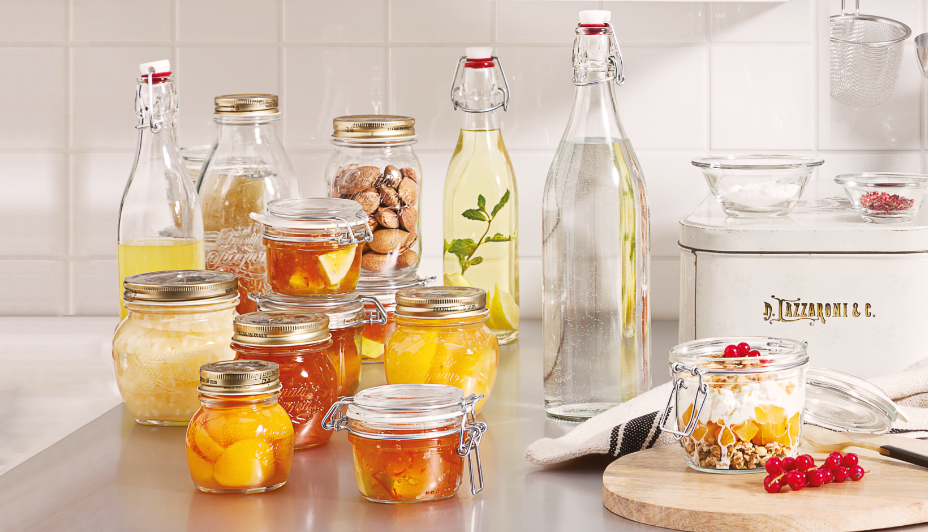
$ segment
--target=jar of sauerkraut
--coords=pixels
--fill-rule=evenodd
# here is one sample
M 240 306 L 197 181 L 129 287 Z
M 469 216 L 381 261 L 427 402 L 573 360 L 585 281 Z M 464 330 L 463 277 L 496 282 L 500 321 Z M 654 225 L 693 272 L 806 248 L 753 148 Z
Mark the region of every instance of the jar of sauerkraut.
M 128 315 L 118 326 L 113 341 L 113 355 L 117 384 L 127 409 L 138 423 L 152 425 L 186 425 L 200 406 L 197 396 L 200 366 L 208 363 L 234 359 L 235 353 L 230 346 L 236 307 L 239 301 L 236 275 L 228 272 L 197 270 L 173 270 L 138 274 L 127 277 L 124 282 L 124 302 Z

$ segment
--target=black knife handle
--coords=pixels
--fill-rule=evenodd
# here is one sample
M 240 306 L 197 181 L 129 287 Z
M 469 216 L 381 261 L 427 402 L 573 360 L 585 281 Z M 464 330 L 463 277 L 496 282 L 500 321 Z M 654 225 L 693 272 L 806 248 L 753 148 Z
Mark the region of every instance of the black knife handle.
M 880 448 L 889 451 L 888 456 L 895 459 L 923 467 L 928 468 L 928 455 L 915 452 L 894 446 L 889 445 L 885 445 Z

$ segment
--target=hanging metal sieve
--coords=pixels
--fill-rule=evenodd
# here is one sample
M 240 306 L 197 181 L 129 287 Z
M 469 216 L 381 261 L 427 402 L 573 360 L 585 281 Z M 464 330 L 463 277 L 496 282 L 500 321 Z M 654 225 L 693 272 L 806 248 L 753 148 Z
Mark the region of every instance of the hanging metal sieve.
M 830 17 L 830 89 L 832 98 L 846 105 L 857 107 L 869 107 L 882 103 L 892 95 L 897 78 L 903 52 L 903 43 L 911 34 L 911 29 L 903 23 L 883 17 L 859 14 L 859 0 L 854 0 L 855 8 L 852 15 L 845 10 L 845 0 L 842 0 L 842 14 Z

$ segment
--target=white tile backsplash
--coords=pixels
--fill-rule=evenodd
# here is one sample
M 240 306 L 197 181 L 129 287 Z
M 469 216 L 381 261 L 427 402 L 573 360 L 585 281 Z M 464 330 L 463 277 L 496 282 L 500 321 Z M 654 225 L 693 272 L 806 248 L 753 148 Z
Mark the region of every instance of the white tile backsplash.
M 839 0 L 791 0 L 787 2 L 666 2 L 455 0 L 155 0 L 145 3 L 110 0 L 36 0 L 0 4 L 0 68 L 5 77 L 0 96 L 10 103 L 0 124 L 0 178 L 7 192 L 0 201 L 0 221 L 31 228 L 0 239 L 0 274 L 15 281 L 6 314 L 116 314 L 116 233 L 118 205 L 131 167 L 137 120 L 132 111 L 137 63 L 164 58 L 172 59 L 180 100 L 179 137 L 181 146 L 208 144 L 214 139 L 213 97 L 223 94 L 261 92 L 280 94 L 284 142 L 297 169 L 303 196 L 323 196 L 333 117 L 343 114 L 392 113 L 415 116 L 423 170 L 423 274 L 441 276 L 441 211 L 445 173 L 464 116 L 453 110 L 448 93 L 455 64 L 466 46 L 491 45 L 504 64 L 512 93 L 510 111 L 501 114 L 502 128 L 518 180 L 520 212 L 520 261 L 522 316 L 537 318 L 541 300 L 541 204 L 547 172 L 569 117 L 573 94 L 570 46 L 578 9 L 609 8 L 626 63 L 627 83 L 617 91 L 620 114 L 641 162 L 649 192 L 652 239 L 652 315 L 656 320 L 676 317 L 679 285 L 678 220 L 708 193 L 702 175 L 689 163 L 694 156 L 730 151 L 820 154 L 826 161 L 812 184 L 841 195 L 832 180 L 835 174 L 865 171 L 924 172 L 928 167 L 928 85 L 916 68 L 911 37 L 907 42 L 896 90 L 886 103 L 867 109 L 852 109 L 833 102 L 829 97 L 827 17 L 839 10 Z M 923 0 L 862 0 L 861 11 L 901 20 L 917 34 L 925 29 L 928 9 Z

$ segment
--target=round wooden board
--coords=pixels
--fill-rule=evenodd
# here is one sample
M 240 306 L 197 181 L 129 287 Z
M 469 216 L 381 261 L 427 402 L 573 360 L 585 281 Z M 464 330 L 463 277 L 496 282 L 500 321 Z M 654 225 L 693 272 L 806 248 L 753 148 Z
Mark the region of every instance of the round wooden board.
M 787 487 L 777 494 L 767 493 L 763 487 L 764 473 L 742 474 L 717 474 L 698 472 L 686 466 L 678 444 L 628 454 L 610 464 L 604 472 L 603 498 L 605 507 L 616 514 L 634 521 L 666 528 L 693 531 L 766 531 L 852 531 L 877 529 L 928 522 L 928 470 L 884 457 L 875 452 L 860 450 L 860 463 L 869 472 L 862 481 L 830 484 L 794 492 Z M 820 465 L 827 454 L 811 453 Z

